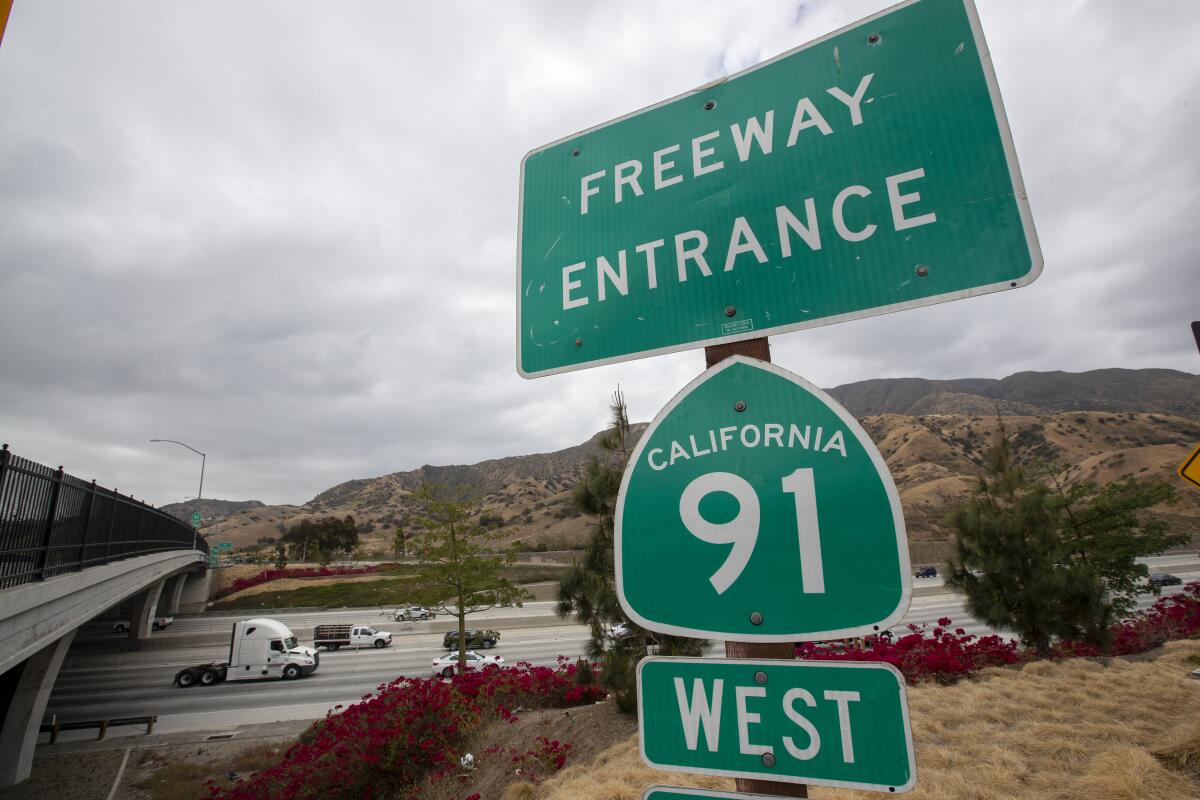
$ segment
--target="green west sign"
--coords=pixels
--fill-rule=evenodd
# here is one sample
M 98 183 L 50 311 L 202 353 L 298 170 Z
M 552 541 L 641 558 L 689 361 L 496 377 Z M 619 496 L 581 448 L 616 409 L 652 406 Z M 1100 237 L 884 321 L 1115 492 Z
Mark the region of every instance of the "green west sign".
M 888 664 L 865 662 L 819 662 L 729 659 L 723 660 L 650 657 L 639 663 L 637 678 L 642 758 L 652 767 L 669 770 L 904 793 L 915 785 L 916 769 L 902 675 Z
M 726 79 L 529 152 L 522 163 L 518 242 L 518 371 L 532 377 L 639 357 L 811 327 L 1027 285 L 1039 275 L 1042 261 L 988 50 L 971 0 L 913 0 Z
M 852 416 L 819 388 L 776 365 L 736 355 L 715 365 L 686 386 L 655 418 L 631 455 L 618 496 L 615 520 L 616 577 L 620 602 L 630 618 L 648 629 L 688 636 L 764 642 L 830 639 L 870 633 L 900 620 L 911 598 L 911 577 L 903 516 L 893 480 L 880 453 Z

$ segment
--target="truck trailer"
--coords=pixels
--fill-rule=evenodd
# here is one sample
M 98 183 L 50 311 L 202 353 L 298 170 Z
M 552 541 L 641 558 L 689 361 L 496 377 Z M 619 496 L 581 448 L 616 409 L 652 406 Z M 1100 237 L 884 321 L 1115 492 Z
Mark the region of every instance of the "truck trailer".
M 301 646 L 290 629 L 280 622 L 262 617 L 233 623 L 228 661 L 209 663 L 186 667 L 176 674 L 175 683 L 180 686 L 209 685 L 227 680 L 231 681 L 270 678 L 295 679 L 315 672 L 319 666 L 319 655 L 315 649 Z

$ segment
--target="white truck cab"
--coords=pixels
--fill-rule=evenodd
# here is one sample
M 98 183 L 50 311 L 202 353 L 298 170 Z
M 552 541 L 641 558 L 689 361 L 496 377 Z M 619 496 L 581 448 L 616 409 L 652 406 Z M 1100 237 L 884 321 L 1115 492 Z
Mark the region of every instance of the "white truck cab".
M 212 662 L 182 669 L 176 675 L 175 682 L 182 687 L 197 685 L 207 686 L 218 682 L 270 678 L 294 679 L 317 671 L 319 664 L 319 655 L 315 649 L 300 645 L 290 628 L 278 621 L 264 618 L 256 618 L 234 623 L 231 637 L 229 658 L 225 663 Z
M 231 643 L 226 679 L 234 680 L 269 677 L 293 678 L 308 674 L 316 670 L 319 664 L 319 657 L 315 649 L 301 645 L 288 627 L 278 621 L 264 618 L 256 618 L 235 623 Z

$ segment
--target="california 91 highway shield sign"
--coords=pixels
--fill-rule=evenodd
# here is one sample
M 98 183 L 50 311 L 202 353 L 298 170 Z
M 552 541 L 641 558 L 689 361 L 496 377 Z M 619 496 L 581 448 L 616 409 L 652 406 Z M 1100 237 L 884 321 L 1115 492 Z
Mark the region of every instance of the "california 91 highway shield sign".
M 656 417 L 633 452 L 620 489 L 615 520 L 616 575 L 620 602 L 630 618 L 645 628 L 676 635 L 755 642 L 818 640 L 864 635 L 892 626 L 907 610 L 911 595 L 911 577 L 904 521 L 896 488 L 881 454 L 855 419 L 830 396 L 800 377 L 770 363 L 736 355 L 719 363 L 688 384 Z

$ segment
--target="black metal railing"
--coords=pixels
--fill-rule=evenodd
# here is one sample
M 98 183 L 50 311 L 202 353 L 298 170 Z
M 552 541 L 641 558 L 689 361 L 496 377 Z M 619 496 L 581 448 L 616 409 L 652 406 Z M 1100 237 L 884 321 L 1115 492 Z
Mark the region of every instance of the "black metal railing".
M 195 548 L 207 556 L 208 546 L 187 524 L 143 502 L 64 473 L 62 466 L 53 469 L 12 454 L 5 443 L 0 449 L 0 590 L 129 557 L 159 552 Z

